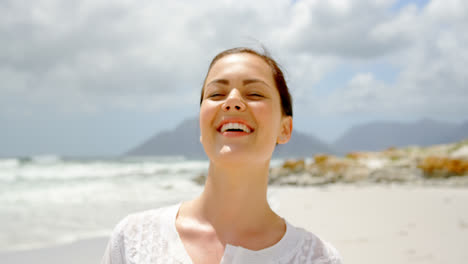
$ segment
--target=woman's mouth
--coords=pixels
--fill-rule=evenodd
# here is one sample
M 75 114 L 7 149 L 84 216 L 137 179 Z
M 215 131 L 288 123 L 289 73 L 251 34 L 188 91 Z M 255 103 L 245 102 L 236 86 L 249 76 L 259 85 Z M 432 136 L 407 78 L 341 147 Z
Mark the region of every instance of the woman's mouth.
M 252 131 L 246 125 L 239 123 L 227 123 L 223 125 L 222 125 L 220 129 L 220 132 L 223 133 L 227 131 L 230 132 L 242 132 L 249 133 Z
M 227 122 L 223 122 L 221 126 L 218 128 L 218 132 L 220 132 L 223 136 L 230 137 L 236 137 L 248 135 L 252 133 L 253 131 L 254 130 L 247 125 L 243 123 L 232 121 L 234 122 Z

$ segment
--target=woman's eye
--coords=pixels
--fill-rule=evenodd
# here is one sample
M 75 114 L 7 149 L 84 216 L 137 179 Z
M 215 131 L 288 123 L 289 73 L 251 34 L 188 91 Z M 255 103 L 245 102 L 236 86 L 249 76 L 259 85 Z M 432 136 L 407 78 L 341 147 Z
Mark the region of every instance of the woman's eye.
M 210 98 L 222 96 L 224 95 L 219 93 L 215 93 L 208 96 Z
M 249 95 L 249 96 L 256 97 L 261 97 L 259 98 L 264 97 L 263 95 L 256 93 L 252 93 L 250 94 Z

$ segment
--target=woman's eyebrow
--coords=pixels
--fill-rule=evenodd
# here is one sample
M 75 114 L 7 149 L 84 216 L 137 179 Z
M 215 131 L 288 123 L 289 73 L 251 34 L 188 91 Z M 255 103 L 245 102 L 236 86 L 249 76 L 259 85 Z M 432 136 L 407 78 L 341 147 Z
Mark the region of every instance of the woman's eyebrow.
M 229 85 L 229 81 L 225 79 L 216 79 L 212 81 L 207 84 L 207 86 L 212 84 L 216 84 L 216 83 L 218 84 Z
M 253 83 L 259 82 L 265 84 L 263 85 L 269 86 L 266 82 L 260 79 L 247 79 L 243 81 L 243 84 L 246 85 Z
M 215 79 L 207 84 L 207 86 L 209 85 L 219 83 L 217 84 L 229 85 L 229 80 L 225 79 Z M 243 80 L 243 85 L 247 85 L 253 83 L 259 82 L 265 84 L 267 86 L 269 86 L 266 82 L 260 79 L 245 79 L 247 80 Z

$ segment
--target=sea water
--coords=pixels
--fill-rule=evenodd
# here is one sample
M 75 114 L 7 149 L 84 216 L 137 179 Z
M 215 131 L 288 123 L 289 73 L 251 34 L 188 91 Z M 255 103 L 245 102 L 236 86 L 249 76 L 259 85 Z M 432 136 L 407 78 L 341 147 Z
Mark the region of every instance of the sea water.
M 98 159 L 68 159 L 55 156 L 36 157 L 17 159 L 0 159 L 0 250 L 24 249 L 48 246 L 85 238 L 108 235 L 119 219 L 132 212 L 164 206 L 194 197 L 202 188 L 191 180 L 196 176 L 207 173 L 208 162 L 201 160 L 186 160 L 182 157 L 161 157 Z
M 41 156 L 37 157 L 0 159 L 0 251 L 39 248 L 100 236 L 108 236 L 119 220 L 130 213 L 168 205 L 193 198 L 201 192 L 203 187 L 195 183 L 192 179 L 202 174 L 206 175 L 209 164 L 207 160 L 189 160 L 182 157 L 130 157 L 108 158 L 66 158 L 55 156 Z M 277 164 L 281 161 L 275 160 L 272 164 Z

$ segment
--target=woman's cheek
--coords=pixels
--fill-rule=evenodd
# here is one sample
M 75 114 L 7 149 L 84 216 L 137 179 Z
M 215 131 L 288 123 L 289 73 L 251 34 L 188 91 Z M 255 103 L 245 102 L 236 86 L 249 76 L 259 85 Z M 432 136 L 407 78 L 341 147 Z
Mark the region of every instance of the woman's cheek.
M 216 114 L 213 112 L 214 108 L 212 103 L 208 101 L 203 101 L 203 102 L 200 109 L 200 121 L 201 123 L 208 120 L 209 116 Z
M 268 104 L 258 102 L 260 103 L 255 103 L 251 108 L 253 113 L 255 114 L 255 118 L 257 119 L 261 119 L 258 121 L 265 121 L 271 119 L 274 114 L 273 112 L 273 108 Z
M 203 101 L 202 105 L 200 109 L 199 119 L 201 132 L 203 137 L 207 137 L 209 134 L 214 132 L 213 129 L 213 122 L 215 121 L 217 104 L 208 100 L 209 101 Z

